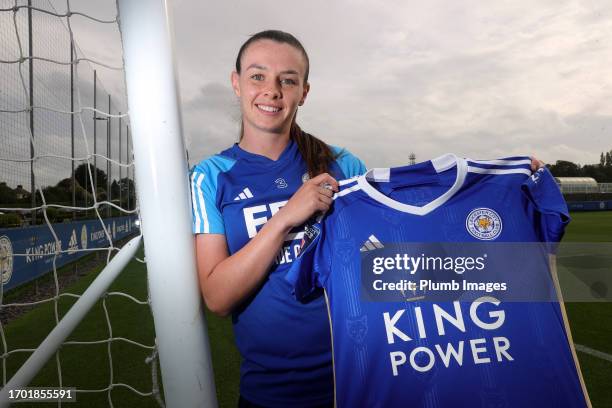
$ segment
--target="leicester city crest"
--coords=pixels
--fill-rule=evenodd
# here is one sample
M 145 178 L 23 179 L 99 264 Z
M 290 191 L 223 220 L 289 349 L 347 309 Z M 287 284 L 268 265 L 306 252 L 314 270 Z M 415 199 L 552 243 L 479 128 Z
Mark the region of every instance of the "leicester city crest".
M 0 239 L 0 264 L 1 280 L 2 284 L 6 284 L 10 279 L 12 275 L 13 269 L 13 252 L 12 245 L 10 239 L 6 236 L 2 236 Z
M 481 240 L 492 240 L 498 237 L 502 230 L 502 220 L 498 213 L 491 209 L 487 208 L 478 208 L 471 211 L 466 218 L 466 230 L 474 237 Z

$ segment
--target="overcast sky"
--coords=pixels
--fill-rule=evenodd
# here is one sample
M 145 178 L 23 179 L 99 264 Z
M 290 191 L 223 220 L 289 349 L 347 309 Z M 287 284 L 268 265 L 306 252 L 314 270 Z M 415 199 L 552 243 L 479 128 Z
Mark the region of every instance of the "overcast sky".
M 564 159 L 582 163 L 598 163 L 600 152 L 612 149 L 612 9 L 608 0 L 594 1 L 562 0 L 519 0 L 500 2 L 473 0 L 450 2 L 446 0 L 416 1 L 343 0 L 281 1 L 218 1 L 172 0 L 172 7 L 181 92 L 185 135 L 192 163 L 229 146 L 238 139 L 240 111 L 228 81 L 239 46 L 254 32 L 271 28 L 289 31 L 299 38 L 309 53 L 311 90 L 305 105 L 299 110 L 298 121 L 305 130 L 334 145 L 344 146 L 363 159 L 369 168 L 407 164 L 411 151 L 422 161 L 450 151 L 471 158 L 492 158 L 513 155 L 534 154 L 548 162 Z M 87 55 L 113 65 L 120 64 L 120 41 L 116 26 L 96 24 L 74 16 L 72 23 L 79 45 Z M 114 0 L 73 2 L 72 7 L 103 18 L 115 16 Z M 104 86 L 112 93 L 121 89 L 121 75 L 100 71 Z M 53 0 L 59 12 L 66 8 L 64 0 Z

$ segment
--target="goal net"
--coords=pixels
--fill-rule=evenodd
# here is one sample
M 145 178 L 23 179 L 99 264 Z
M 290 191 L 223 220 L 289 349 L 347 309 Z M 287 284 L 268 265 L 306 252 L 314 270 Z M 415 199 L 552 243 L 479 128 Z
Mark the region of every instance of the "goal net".
M 68 0 L 0 0 L 0 128 L 3 141 L 0 145 L 0 261 L 2 281 L 0 288 L 0 360 L 2 376 L 1 406 L 19 399 L 30 399 L 43 394 L 17 392 L 29 387 L 70 389 L 79 406 L 165 406 L 215 405 L 211 386 L 195 388 L 194 383 L 212 384 L 202 315 L 199 300 L 189 289 L 184 306 L 174 293 L 157 290 L 160 278 L 150 277 L 157 268 L 140 248 L 143 203 L 162 198 L 143 195 L 140 186 L 136 195 L 135 174 L 149 185 L 150 169 L 138 169 L 133 159 L 139 140 L 134 135 L 126 97 L 124 55 L 111 53 L 122 48 L 119 11 L 114 2 L 75 6 Z M 165 309 L 174 302 L 176 312 L 192 309 L 191 315 L 169 321 Z M 154 226 L 149 228 L 151 239 L 145 238 L 146 247 L 155 253 L 159 234 Z M 160 1 L 139 2 L 141 15 L 153 3 L 152 10 L 163 10 Z M 181 359 L 189 352 L 195 353 L 191 358 L 205 368 L 193 369 Z M 171 213 L 158 221 L 185 224 L 184 212 L 178 222 Z M 198 323 L 185 330 L 186 322 L 196 310 Z M 91 53 L 92 39 L 85 36 L 90 32 L 99 38 Z M 194 278 L 187 275 L 182 284 L 194 286 Z M 89 48 L 80 49 L 78 33 Z M 182 349 L 179 353 L 168 352 L 175 346 Z M 194 257 L 189 252 L 179 251 L 181 256 Z M 195 274 L 188 264 L 185 273 Z M 181 156 L 174 159 L 180 166 Z

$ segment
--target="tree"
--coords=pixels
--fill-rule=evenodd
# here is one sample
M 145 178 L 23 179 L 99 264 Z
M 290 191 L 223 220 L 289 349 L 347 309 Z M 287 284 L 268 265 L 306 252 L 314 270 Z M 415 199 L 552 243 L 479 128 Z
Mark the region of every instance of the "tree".
M 612 156 L 611 152 L 606 152 L 605 155 L 605 167 L 612 167 Z
M 557 177 L 581 177 L 581 169 L 579 165 L 572 162 L 561 160 L 557 160 L 555 164 L 550 166 L 550 170 L 553 175 Z
M 117 180 L 113 180 L 111 184 L 111 193 L 113 200 L 118 200 L 119 198 L 120 186 Z
M 78 184 L 82 187 L 88 186 L 87 190 L 91 190 L 91 183 L 89 178 L 88 165 L 84 163 L 75 168 L 75 177 Z M 98 168 L 97 171 L 97 189 L 95 190 L 101 189 L 106 190 L 107 184 L 107 177 L 106 173 Z M 89 166 L 92 175 L 92 179 L 94 179 L 94 167 L 91 163 Z
M 606 178 L 605 168 L 599 165 L 594 164 L 592 165 L 584 165 L 581 170 L 581 175 L 585 177 L 590 177 L 594 178 L 597 182 L 605 182 Z
M 121 190 L 122 199 L 121 206 L 125 209 L 130 209 L 135 208 L 135 185 L 133 180 L 126 177 L 124 177 L 119 182 Z M 127 206 L 128 200 L 130 204 L 129 207 Z M 128 191 L 129 193 L 129 199 L 128 198 Z
M 603 167 L 605 166 L 605 157 L 603 152 L 601 152 L 600 159 L 600 166 Z
M 0 182 L 0 203 L 15 203 L 17 200 L 16 194 L 14 190 L 7 186 L 8 185 L 4 182 Z
M 50 186 L 43 188 L 43 192 L 45 199 L 47 203 L 60 204 L 66 205 L 71 203 L 72 191 L 71 179 L 64 179 L 59 182 L 56 186 Z

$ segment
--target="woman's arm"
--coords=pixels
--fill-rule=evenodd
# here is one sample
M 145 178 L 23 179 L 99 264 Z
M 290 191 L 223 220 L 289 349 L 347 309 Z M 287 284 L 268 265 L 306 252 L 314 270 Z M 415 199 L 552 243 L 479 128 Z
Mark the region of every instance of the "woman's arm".
M 327 211 L 332 203 L 332 194 L 338 190 L 337 181 L 328 174 L 322 174 L 303 184 L 282 209 L 280 209 L 244 247 L 230 256 L 224 234 L 197 234 L 196 239 L 197 266 L 201 291 L 207 306 L 213 313 L 224 316 L 229 315 L 233 309 L 257 289 L 268 273 L 270 266 L 284 242 L 286 236 L 293 227 L 301 225 L 315 213 Z M 332 190 L 320 187 L 326 183 L 332 185 Z

